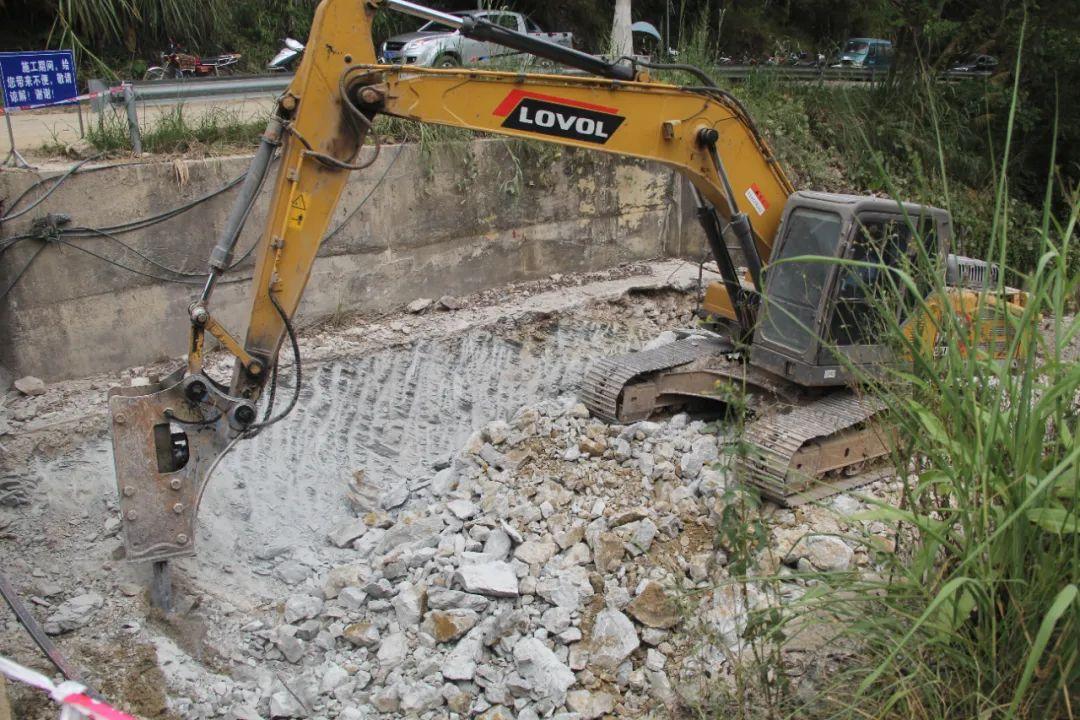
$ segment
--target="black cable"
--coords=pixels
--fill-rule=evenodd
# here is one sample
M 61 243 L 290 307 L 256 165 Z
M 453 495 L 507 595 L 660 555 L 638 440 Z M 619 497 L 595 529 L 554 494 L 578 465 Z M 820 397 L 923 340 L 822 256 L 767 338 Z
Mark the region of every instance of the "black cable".
M 26 214 L 42 203 L 58 189 L 69 177 L 77 172 L 85 164 L 100 157 L 103 153 L 98 154 L 79 162 L 57 179 L 55 183 L 44 193 L 26 208 L 17 212 L 9 209 L 9 213 L 0 218 L 0 223 L 6 222 L 14 219 Z M 28 193 L 30 189 L 28 187 L 16 200 L 11 207 L 16 207 Z
M 298 341 L 294 326 L 277 299 L 273 292 L 269 292 L 269 298 L 285 326 L 293 351 L 295 369 L 295 385 L 292 397 L 287 407 L 277 415 L 263 422 L 250 426 L 244 433 L 244 437 L 253 437 L 266 428 L 282 420 L 292 412 L 299 400 L 302 381 L 302 370 L 300 350 Z
M 61 236 L 84 237 L 81 231 L 87 231 L 97 236 L 105 238 L 117 244 L 146 262 L 164 271 L 180 276 L 205 278 L 208 274 L 204 272 L 197 272 L 177 270 L 162 264 L 106 231 L 94 228 L 77 227 L 62 231 Z
M 224 412 L 219 412 L 216 416 L 203 420 L 195 421 L 187 420 L 177 417 L 171 409 L 167 408 L 164 412 L 165 417 L 172 421 L 182 425 L 195 426 L 205 426 L 214 424 L 224 416 Z
M 76 172 L 71 174 L 85 174 L 123 167 L 149 164 L 145 161 L 130 161 L 119 163 L 111 163 L 87 168 L 83 166 L 84 162 L 78 163 Z M 10 206 L 9 210 L 14 208 L 29 194 L 38 188 L 55 178 L 55 176 L 40 178 L 26 188 Z M 93 156 L 86 161 L 93 160 Z
M 651 69 L 677 71 L 681 71 L 695 76 L 707 86 L 711 88 L 718 88 L 717 84 L 710 76 L 701 69 L 693 65 L 677 63 L 664 63 L 652 62 L 643 60 L 629 56 L 622 56 L 616 62 L 628 61 L 634 66 L 641 66 Z
M 38 257 L 45 249 L 48 245 L 48 243 L 43 242 L 41 246 L 36 250 L 27 262 L 10 283 L 0 295 L 0 299 L 4 298 L 13 290 L 16 285 Z
M 202 281 L 166 277 L 142 271 L 123 264 L 93 251 L 73 243 L 61 237 L 58 242 L 99 259 L 109 264 L 138 275 L 164 282 L 169 282 L 177 284 L 192 285 L 203 285 Z
M 338 234 L 366 204 L 375 191 L 382 185 L 392 168 L 402 153 L 406 144 L 403 143 L 398 146 L 398 150 L 378 180 L 355 208 L 329 233 L 325 237 L 323 242 L 330 240 Z

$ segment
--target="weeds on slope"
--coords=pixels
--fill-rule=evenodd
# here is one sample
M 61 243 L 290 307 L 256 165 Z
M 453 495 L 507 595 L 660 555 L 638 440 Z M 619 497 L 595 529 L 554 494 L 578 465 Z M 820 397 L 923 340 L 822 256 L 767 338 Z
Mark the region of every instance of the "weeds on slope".
M 894 530 L 895 552 L 865 544 L 875 563 L 872 572 L 805 576 L 807 591 L 777 614 L 775 606 L 761 611 L 747 626 L 767 625 L 766 638 L 782 647 L 788 634 L 813 623 L 829 632 L 838 671 L 821 681 L 812 697 L 754 692 L 767 702 L 761 716 L 841 718 L 1073 718 L 1080 715 L 1080 408 L 1080 323 L 1069 304 L 1080 292 L 1080 278 L 1069 261 L 1076 256 L 1080 193 L 1059 185 L 1051 167 L 1040 224 L 1027 230 L 1037 238 L 1032 271 L 1012 273 L 1023 282 L 1027 300 L 1000 311 L 1009 294 L 1003 273 L 957 312 L 940 309 L 927 299 L 946 293 L 943 267 L 923 244 L 908 268 L 855 259 L 798 258 L 792 261 L 838 263 L 840 274 L 869 283 L 882 334 L 911 363 L 868 385 L 886 398 L 904 493 L 899 507 L 878 502 L 861 520 L 886 523 Z M 986 259 L 1004 264 L 1013 241 L 1007 161 L 997 169 L 992 206 L 988 198 Z M 1007 321 L 1007 333 L 990 338 L 1005 358 L 994 359 L 972 342 L 995 318 Z M 935 329 L 939 339 L 929 348 L 913 340 L 912 317 Z M 1009 141 L 1017 109 L 1015 89 L 1002 157 L 1009 158 Z M 883 187 L 897 198 L 895 186 L 879 158 L 879 177 Z M 916 222 L 908 229 L 921 241 Z M 743 708 L 747 697 L 733 698 Z

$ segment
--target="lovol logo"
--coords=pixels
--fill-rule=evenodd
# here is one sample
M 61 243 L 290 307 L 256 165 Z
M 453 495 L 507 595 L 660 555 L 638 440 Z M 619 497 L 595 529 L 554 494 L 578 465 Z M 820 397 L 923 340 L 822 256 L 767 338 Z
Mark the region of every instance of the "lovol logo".
M 504 117 L 503 127 L 556 136 L 603 145 L 625 120 L 616 109 L 568 99 L 520 90 L 513 90 L 492 113 Z

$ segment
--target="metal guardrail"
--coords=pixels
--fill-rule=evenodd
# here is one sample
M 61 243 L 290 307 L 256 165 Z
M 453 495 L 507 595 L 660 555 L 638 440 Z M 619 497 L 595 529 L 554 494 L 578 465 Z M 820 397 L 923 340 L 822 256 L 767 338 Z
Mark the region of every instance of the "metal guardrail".
M 131 84 L 136 101 L 186 100 L 231 95 L 275 94 L 284 91 L 294 76 L 282 73 L 273 75 L 239 76 L 216 78 L 195 78 L 171 81 L 145 81 Z M 714 77 L 731 80 L 745 80 L 756 74 L 767 75 L 789 81 L 808 82 L 880 82 L 888 76 L 889 71 L 864 68 L 808 67 L 758 65 L 723 65 L 711 68 L 710 72 Z M 947 71 L 939 75 L 940 80 L 953 81 L 988 77 L 989 73 Z M 544 69 L 544 73 L 582 74 L 576 70 Z
M 171 81 L 149 81 L 125 84 L 122 91 L 113 91 L 109 99 L 112 104 L 125 106 L 133 147 L 136 153 L 141 152 L 141 141 L 135 103 L 142 101 L 177 101 L 230 96 L 275 95 L 284 91 L 292 81 L 293 74 L 267 75 L 215 78 L 194 78 Z M 843 82 L 870 83 L 882 81 L 888 77 L 889 70 L 843 67 L 745 66 L 726 65 L 710 68 L 713 77 L 742 82 L 757 74 L 795 82 Z M 947 71 L 938 76 L 941 81 L 950 82 L 988 77 L 989 73 Z M 580 71 L 556 68 L 543 70 L 548 73 L 583 75 Z
M 271 75 L 218 77 L 214 78 L 196 78 L 168 81 L 150 81 L 136 82 L 131 85 L 136 101 L 186 100 L 228 95 L 276 94 L 284 91 L 293 78 L 292 74 L 283 74 Z

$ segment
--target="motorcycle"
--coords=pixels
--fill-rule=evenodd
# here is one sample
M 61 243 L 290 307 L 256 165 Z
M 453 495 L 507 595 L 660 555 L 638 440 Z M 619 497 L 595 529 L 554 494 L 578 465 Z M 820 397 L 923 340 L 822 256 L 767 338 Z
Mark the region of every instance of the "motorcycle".
M 267 65 L 267 69 L 271 71 L 293 71 L 298 63 L 302 56 L 306 46 L 293 38 L 283 38 L 284 46 Z
M 181 45 L 171 42 L 167 50 L 161 53 L 161 64 L 149 67 L 143 79 L 152 81 L 169 79 L 178 80 L 187 77 L 202 77 L 230 75 L 236 71 L 241 53 L 228 53 L 216 56 L 201 57 L 187 52 Z

